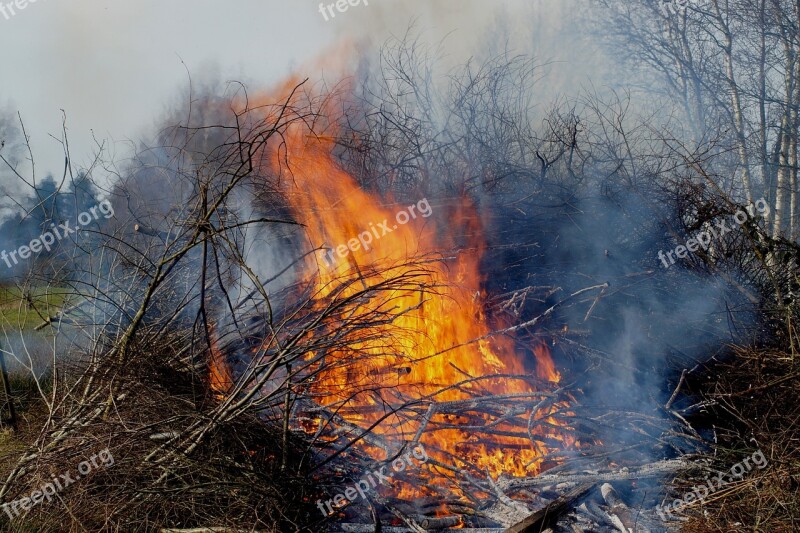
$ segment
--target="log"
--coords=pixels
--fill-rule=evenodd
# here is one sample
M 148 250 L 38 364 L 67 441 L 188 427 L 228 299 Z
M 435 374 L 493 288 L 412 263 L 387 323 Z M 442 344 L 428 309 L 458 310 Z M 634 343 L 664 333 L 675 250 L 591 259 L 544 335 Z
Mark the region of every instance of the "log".
M 427 530 L 443 529 L 457 526 L 461 524 L 461 518 L 457 516 L 447 516 L 443 517 L 421 517 L 418 521 L 421 526 Z
M 608 514 L 614 516 L 618 519 L 624 530 L 633 531 L 644 533 L 650 533 L 649 529 L 641 524 L 637 523 L 636 517 L 632 511 L 618 497 L 612 485 L 608 483 L 604 483 L 601 487 L 601 494 L 603 498 L 608 505 L 610 509 Z
M 539 510 L 530 515 L 522 521 L 507 529 L 504 533 L 539 533 L 555 524 L 559 517 L 573 508 L 573 503 L 587 493 L 594 487 L 594 483 L 588 483 L 580 485 L 569 492 L 552 501 L 542 509 Z
M 682 459 L 669 459 L 655 462 L 635 467 L 628 467 L 611 471 L 600 471 L 593 473 L 572 473 L 542 474 L 536 477 L 524 478 L 515 478 L 499 481 L 498 485 L 506 491 L 548 485 L 556 485 L 562 483 L 596 483 L 608 481 L 635 479 L 641 479 L 659 477 L 676 471 L 687 466 L 688 462 Z

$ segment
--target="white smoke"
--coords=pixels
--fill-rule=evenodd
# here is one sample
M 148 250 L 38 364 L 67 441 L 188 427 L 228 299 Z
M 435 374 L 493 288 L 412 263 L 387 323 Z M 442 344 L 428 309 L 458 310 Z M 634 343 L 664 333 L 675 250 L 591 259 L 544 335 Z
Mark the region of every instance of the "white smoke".
M 505 0 L 501 2 L 490 2 L 486 0 L 438 0 L 434 2 L 398 0 L 383 1 L 377 0 L 342 13 L 327 23 L 334 25 L 340 38 L 353 38 L 376 50 L 388 39 L 402 37 L 412 26 L 419 36 L 421 45 L 440 52 L 440 67 L 444 71 L 473 59 L 479 60 L 505 53 L 533 56 L 541 64 L 547 63 L 548 75 L 541 89 L 543 99 L 575 95 L 580 88 L 604 85 L 609 82 L 612 62 L 593 40 L 589 26 L 592 6 L 589 2 L 578 0 Z

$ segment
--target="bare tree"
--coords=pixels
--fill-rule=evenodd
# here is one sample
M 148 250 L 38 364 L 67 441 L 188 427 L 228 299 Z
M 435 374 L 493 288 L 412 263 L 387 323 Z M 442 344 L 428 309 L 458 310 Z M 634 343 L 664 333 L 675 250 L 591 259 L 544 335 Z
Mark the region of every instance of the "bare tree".
M 613 38 L 618 47 L 633 63 L 653 68 L 660 76 L 659 83 L 650 86 L 674 99 L 684 109 L 687 122 L 694 125 L 694 141 L 698 142 L 721 126 L 738 157 L 735 165 L 721 157 L 715 163 L 717 175 L 737 175 L 740 181 L 736 191 L 748 203 L 763 194 L 772 205 L 771 221 L 773 239 L 785 235 L 793 239 L 797 231 L 797 153 L 798 63 L 798 6 L 793 2 L 778 0 L 763 0 L 754 5 L 750 2 L 712 0 L 688 4 L 684 11 L 663 12 L 658 9 L 659 2 L 647 1 L 628 4 L 601 2 L 613 23 Z

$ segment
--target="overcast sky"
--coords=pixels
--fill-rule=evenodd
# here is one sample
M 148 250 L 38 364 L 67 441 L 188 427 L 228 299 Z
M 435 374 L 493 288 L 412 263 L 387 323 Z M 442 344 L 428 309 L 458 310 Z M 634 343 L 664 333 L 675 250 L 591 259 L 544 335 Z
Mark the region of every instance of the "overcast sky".
M 402 33 L 413 19 L 431 43 L 445 38 L 444 53 L 454 63 L 486 49 L 487 43 L 478 38 L 504 22 L 514 24 L 513 31 L 497 32 L 497 43 L 510 38 L 524 52 L 555 59 L 579 74 L 579 84 L 589 80 L 585 70 L 574 66 L 596 64 L 593 46 L 577 45 L 574 38 L 566 39 L 565 14 L 573 0 L 370 0 L 367 7 L 362 2 L 326 22 L 320 12 L 317 0 L 37 0 L 7 19 L 0 14 L 0 47 L 2 51 L 3 83 L 0 87 L 0 110 L 7 114 L 21 113 L 32 143 L 39 176 L 47 172 L 60 172 L 63 162 L 61 148 L 49 135 L 60 137 L 62 111 L 66 113 L 72 155 L 78 166 L 88 164 L 95 149 L 94 137 L 107 143 L 116 157 L 124 159 L 127 140 L 147 137 L 167 108 L 177 104 L 189 72 L 196 83 L 205 79 L 242 80 L 251 86 L 270 85 L 313 58 L 324 63 L 335 50 L 335 44 L 346 38 L 378 46 L 388 35 Z M 11 191 L 8 172 L 0 171 L 0 185 Z M 575 84 L 564 73 L 557 75 L 559 83 Z

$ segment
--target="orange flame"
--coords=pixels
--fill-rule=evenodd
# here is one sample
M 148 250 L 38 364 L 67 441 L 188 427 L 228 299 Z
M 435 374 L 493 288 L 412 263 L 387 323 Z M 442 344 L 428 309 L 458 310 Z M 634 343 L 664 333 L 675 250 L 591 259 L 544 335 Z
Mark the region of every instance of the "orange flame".
M 450 206 L 432 205 L 434 216 L 427 218 L 418 208 L 414 218 L 409 203 L 393 204 L 365 191 L 332 157 L 334 134 L 322 137 L 295 122 L 276 144 L 267 144 L 259 156 L 279 175 L 289 167 L 290 174 L 284 193 L 296 219 L 303 224 L 312 247 L 347 250 L 346 258 L 322 260 L 322 254 L 311 255 L 305 266 L 305 278 L 315 285 L 320 307 L 330 297 L 345 298 L 390 279 L 409 279 L 407 284 L 389 294 L 368 298 L 362 303 L 366 311 L 384 312 L 388 320 L 347 340 L 347 350 L 308 355 L 309 360 L 324 354 L 324 360 L 308 390 L 322 406 L 330 407 L 349 422 L 383 437 L 388 442 L 419 441 L 436 461 L 443 464 L 466 462 L 494 477 L 501 475 L 530 476 L 540 472 L 545 456 L 556 447 L 568 447 L 576 443 L 563 423 L 551 415 L 565 404 L 517 413 L 536 423 L 526 431 L 476 410 L 462 409 L 456 414 L 426 410 L 428 406 L 467 402 L 481 396 L 502 395 L 534 398 L 536 379 L 556 384 L 562 379 L 544 342 L 532 347 L 536 363 L 535 372 L 526 369 L 512 334 L 493 334 L 509 324 L 491 323 L 487 317 L 479 265 L 485 247 L 480 217 L 470 201 L 462 198 Z M 213 347 L 210 362 L 210 386 L 219 398 L 231 392 L 231 373 L 218 349 Z M 400 498 L 414 497 L 427 488 L 400 486 Z M 393 412 L 400 404 L 418 399 L 422 408 Z M 353 239 L 368 232 L 373 235 L 368 247 Z M 280 95 L 286 95 L 296 84 L 292 79 L 280 88 Z M 468 428 L 492 424 L 492 431 L 481 433 Z M 386 451 L 362 444 L 375 458 Z M 257 104 L 277 101 L 273 95 L 264 95 Z M 396 217 L 401 211 L 410 214 L 405 224 Z M 447 221 L 447 227 L 437 227 L 433 220 Z M 533 445 L 531 435 L 539 437 Z
M 215 398 L 220 400 L 226 397 L 230 391 L 233 385 L 233 377 L 224 355 L 217 346 L 217 342 L 212 332 L 212 339 L 210 351 L 209 368 L 209 386 Z
M 471 377 L 527 374 L 510 336 L 495 336 L 485 314 L 479 263 L 484 246 L 478 214 L 466 199 L 448 210 L 449 227 L 471 238 L 453 258 L 425 263 L 425 285 L 434 289 L 421 290 L 416 276 L 406 289 L 391 294 L 392 321 L 352 341 L 348 353 L 326 353 L 327 366 L 316 379 L 311 390 L 322 404 L 334 406 L 351 422 L 366 428 L 378 423 L 373 432 L 406 441 L 420 430 L 420 417 L 393 415 L 379 423 L 398 399 L 428 398 L 441 402 L 465 400 L 484 394 L 516 394 L 532 392 L 530 382 L 499 377 L 490 381 L 470 382 Z M 316 282 L 319 295 L 324 298 L 345 281 L 354 281 L 342 296 L 351 296 L 363 288 L 420 269 L 408 262 L 457 249 L 457 237 L 421 215 L 398 218 L 397 213 L 412 211 L 410 204 L 386 205 L 380 198 L 364 191 L 333 159 L 331 138 L 320 138 L 299 127 L 291 127 L 282 147 L 269 155 L 275 173 L 288 160 L 292 184 L 286 195 L 297 218 L 305 225 L 312 246 L 346 251 L 345 259 L 308 260 L 307 275 Z M 447 416 L 429 420 L 438 429 L 421 434 L 422 445 L 443 451 L 441 459 L 464 459 L 495 476 L 503 473 L 523 476 L 538 473 L 545 448 L 535 449 L 517 436 L 492 436 L 492 442 L 479 442 L 475 435 L 456 426 L 473 423 Z M 537 377 L 555 384 L 561 380 L 545 344 L 534 347 Z M 560 425 L 544 413 L 532 413 L 534 419 L 546 418 L 550 425 Z M 386 301 L 363 303 L 386 312 Z M 356 238 L 371 233 L 368 250 Z M 564 441 L 564 437 L 549 433 L 545 436 Z M 357 361 L 350 360 L 355 352 L 361 355 Z

